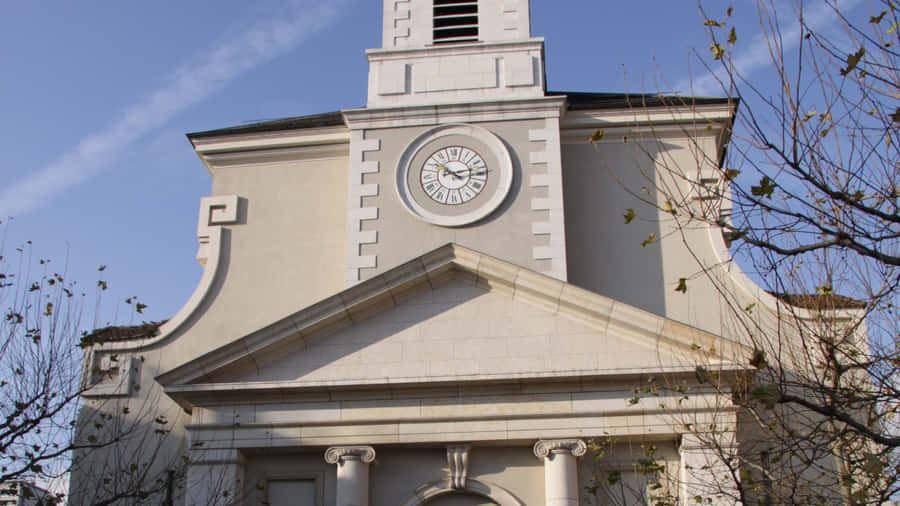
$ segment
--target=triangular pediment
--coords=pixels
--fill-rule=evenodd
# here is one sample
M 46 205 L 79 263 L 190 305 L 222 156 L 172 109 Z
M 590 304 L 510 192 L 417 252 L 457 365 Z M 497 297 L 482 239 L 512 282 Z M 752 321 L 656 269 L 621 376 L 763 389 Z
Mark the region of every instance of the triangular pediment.
M 717 356 L 702 358 L 707 364 L 728 369 L 741 350 L 717 337 L 503 261 L 452 244 L 443 247 L 345 291 L 157 378 L 171 396 L 183 399 L 197 393 L 224 390 L 277 390 L 504 380 L 636 375 L 693 370 L 697 363 L 697 350 L 719 349 Z

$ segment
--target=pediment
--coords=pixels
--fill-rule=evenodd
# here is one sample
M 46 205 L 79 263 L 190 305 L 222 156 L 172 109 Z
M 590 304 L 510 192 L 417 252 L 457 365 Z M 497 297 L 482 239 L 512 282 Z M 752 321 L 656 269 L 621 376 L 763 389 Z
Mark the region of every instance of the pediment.
M 733 368 L 727 357 L 738 357 L 743 351 L 718 337 L 471 250 L 450 244 L 358 285 L 165 374 L 157 378 L 171 396 L 181 400 L 194 394 L 213 391 L 306 389 L 390 385 L 412 385 L 547 378 L 570 379 L 581 377 L 623 376 L 692 370 L 697 365 L 697 350 L 717 349 L 717 355 L 702 357 L 708 366 Z

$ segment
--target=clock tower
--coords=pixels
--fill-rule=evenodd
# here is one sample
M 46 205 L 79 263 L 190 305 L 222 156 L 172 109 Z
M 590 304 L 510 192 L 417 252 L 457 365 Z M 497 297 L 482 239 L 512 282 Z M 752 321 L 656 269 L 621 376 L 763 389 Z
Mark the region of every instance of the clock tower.
M 528 0 L 384 0 L 383 47 L 366 51 L 369 64 L 368 100 L 365 108 L 342 111 L 351 135 L 348 192 L 345 283 L 349 286 L 451 241 L 566 281 L 565 235 L 559 125 L 565 106 L 565 96 L 548 96 L 545 90 L 543 39 L 531 37 Z

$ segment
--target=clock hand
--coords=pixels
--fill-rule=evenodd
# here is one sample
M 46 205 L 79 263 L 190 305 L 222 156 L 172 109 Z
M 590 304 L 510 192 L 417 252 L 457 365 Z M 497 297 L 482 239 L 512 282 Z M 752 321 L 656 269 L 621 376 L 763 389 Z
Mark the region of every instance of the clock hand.
M 450 169 L 444 165 L 439 165 L 437 170 L 453 175 L 454 178 L 459 179 L 463 179 L 466 177 L 461 175 L 459 173 Z

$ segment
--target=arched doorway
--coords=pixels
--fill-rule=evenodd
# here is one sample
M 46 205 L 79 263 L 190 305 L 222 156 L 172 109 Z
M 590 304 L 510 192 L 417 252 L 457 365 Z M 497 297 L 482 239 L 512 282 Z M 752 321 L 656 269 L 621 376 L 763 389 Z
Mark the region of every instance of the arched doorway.
M 452 492 L 437 496 L 425 502 L 423 506 L 497 506 L 497 503 L 486 497 L 466 492 Z
M 401 506 L 525 506 L 503 487 L 492 483 L 471 479 L 466 479 L 464 488 L 458 489 L 451 488 L 448 479 L 420 486 Z

